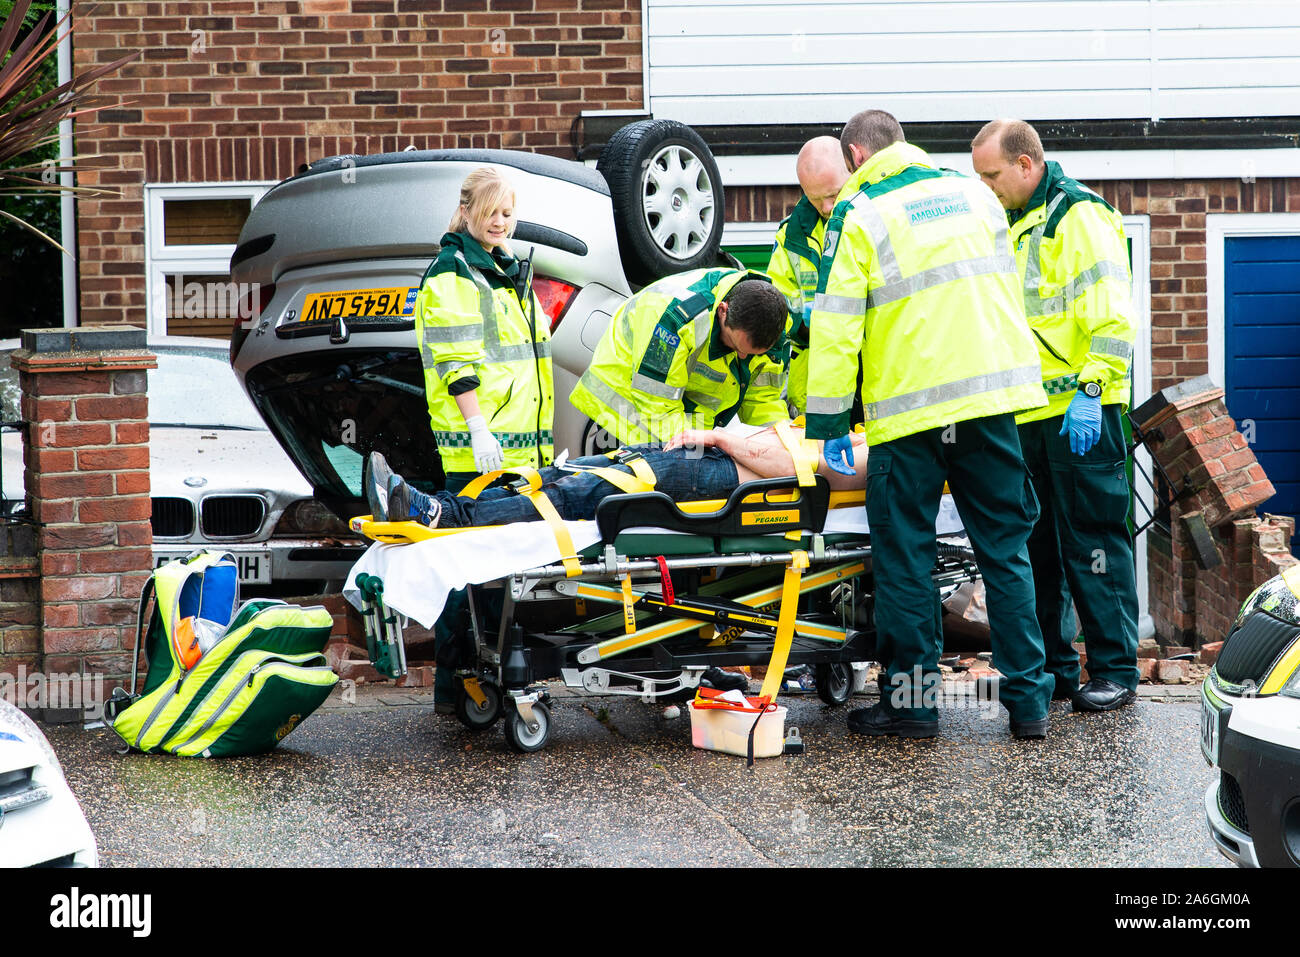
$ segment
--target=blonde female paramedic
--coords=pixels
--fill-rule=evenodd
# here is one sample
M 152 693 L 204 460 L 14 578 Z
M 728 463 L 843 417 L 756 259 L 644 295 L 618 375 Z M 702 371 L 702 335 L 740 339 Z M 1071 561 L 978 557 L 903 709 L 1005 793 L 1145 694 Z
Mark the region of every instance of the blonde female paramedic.
M 532 291 L 532 261 L 516 258 L 509 244 L 516 222 L 514 188 L 500 171 L 485 167 L 472 171 L 462 183 L 459 201 L 438 255 L 426 272 L 416 302 L 416 326 L 431 426 L 442 462 L 448 492 L 459 493 L 476 475 L 504 467 L 547 466 L 552 460 L 553 386 L 548 317 Z M 452 593 L 435 629 L 435 707 L 438 713 L 452 713 L 463 693 L 452 673 L 463 656 L 469 621 L 466 592 Z M 498 608 L 480 607 L 489 622 L 500 614 Z M 375 476 L 385 490 L 389 476 Z
M 416 303 L 416 325 L 431 424 L 450 491 L 456 493 L 478 474 L 503 467 L 546 466 L 552 459 L 553 388 L 548 319 L 532 290 L 531 261 L 516 258 L 508 244 L 516 223 L 514 188 L 499 171 L 486 167 L 473 170 L 461 185 L 459 202 L 438 255 L 426 272 Z

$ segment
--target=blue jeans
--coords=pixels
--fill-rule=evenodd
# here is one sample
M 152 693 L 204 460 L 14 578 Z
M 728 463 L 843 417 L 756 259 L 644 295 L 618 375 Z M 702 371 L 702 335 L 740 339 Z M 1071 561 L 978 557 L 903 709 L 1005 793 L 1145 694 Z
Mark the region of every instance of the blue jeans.
M 728 497 L 738 484 L 737 467 L 726 454 L 713 447 L 697 450 L 675 449 L 667 452 L 656 446 L 639 446 L 634 449 L 641 453 L 656 477 L 655 489 L 678 501 Z M 438 527 L 457 527 L 507 524 L 512 522 L 541 520 L 540 513 L 527 498 L 507 488 L 490 488 L 473 500 L 440 491 L 435 496 L 443 506 Z M 570 472 L 552 466 L 538 470 L 543 482 L 542 491 L 555 506 L 561 518 L 567 520 L 590 519 L 594 517 L 597 504 L 606 497 L 622 493 L 619 488 L 592 473 Z M 605 456 L 591 456 L 570 460 L 573 465 L 609 467 L 633 475 L 631 467 L 615 464 Z

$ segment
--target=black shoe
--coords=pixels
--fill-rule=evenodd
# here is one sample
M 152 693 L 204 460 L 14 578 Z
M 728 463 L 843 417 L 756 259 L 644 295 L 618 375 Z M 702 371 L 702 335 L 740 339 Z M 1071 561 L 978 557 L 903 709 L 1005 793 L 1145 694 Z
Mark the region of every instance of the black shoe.
M 911 738 L 930 738 L 938 735 L 938 720 L 925 720 L 905 718 L 888 711 L 883 705 L 878 704 L 872 707 L 856 709 L 850 712 L 847 718 L 847 725 L 850 731 L 871 736 L 883 736 L 894 735 Z
M 1114 710 L 1132 704 L 1137 698 L 1136 692 L 1103 678 L 1093 678 L 1071 696 L 1073 711 L 1104 712 Z
M 1078 690 L 1078 682 L 1056 677 L 1055 680 L 1055 685 L 1051 699 L 1053 701 L 1061 701 L 1070 700 Z
M 742 673 L 725 671 L 718 667 L 709 667 L 702 676 L 701 683 L 709 687 L 722 691 L 739 690 L 748 693 L 749 685 L 749 678 Z
M 1049 719 L 1045 717 L 1037 720 L 1019 721 L 1013 719 L 1009 722 L 1012 736 L 1017 739 L 1045 739 L 1048 735 Z
M 388 492 L 389 483 L 393 473 L 381 452 L 372 451 L 364 463 L 363 486 L 372 521 L 387 522 L 390 514 Z

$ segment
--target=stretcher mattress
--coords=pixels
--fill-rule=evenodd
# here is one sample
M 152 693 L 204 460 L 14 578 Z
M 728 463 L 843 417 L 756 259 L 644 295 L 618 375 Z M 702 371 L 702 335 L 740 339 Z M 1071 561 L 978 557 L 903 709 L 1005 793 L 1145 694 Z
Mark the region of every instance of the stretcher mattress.
M 344 586 L 343 596 L 360 611 L 365 605 L 355 579 L 362 573 L 378 576 L 384 583 L 384 600 L 388 607 L 430 629 L 441 613 L 450 593 L 467 585 L 494 581 L 524 570 L 558 562 L 563 557 L 549 524 L 539 521 L 467 529 L 456 534 L 408 544 L 373 544 L 353 567 Z M 824 529 L 825 534 L 865 536 L 869 531 L 864 507 L 830 509 Z M 595 521 L 565 522 L 578 554 L 601 539 Z M 937 537 L 959 533 L 963 527 L 950 495 L 944 495 L 936 523 Z M 691 536 L 665 529 L 626 529 L 622 535 Z M 791 544 L 780 534 L 765 537 L 784 548 Z

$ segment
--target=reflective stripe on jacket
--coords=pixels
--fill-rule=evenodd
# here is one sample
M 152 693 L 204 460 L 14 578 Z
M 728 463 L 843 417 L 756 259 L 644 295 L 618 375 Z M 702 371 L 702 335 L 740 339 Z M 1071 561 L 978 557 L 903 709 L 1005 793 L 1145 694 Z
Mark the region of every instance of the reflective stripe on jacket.
M 1082 381 L 1102 384 L 1102 404 L 1129 404 L 1131 388 L 1131 367 L 1136 329 L 1127 243 L 1120 214 L 1097 194 L 1064 174 L 1058 163 L 1048 161 L 1044 175 L 1024 211 L 1011 211 L 1009 217 L 1028 321 L 1037 341 L 1049 405 L 1017 416 L 1020 423 L 1063 415 Z
M 799 415 L 806 411 L 807 385 L 807 355 L 808 333 L 806 320 L 811 311 L 816 293 L 826 223 L 806 198 L 802 198 L 778 229 L 767 272 L 774 284 L 786 298 L 789 314 L 786 331 L 791 353 L 787 388 L 789 401 Z
M 730 269 L 701 269 L 667 277 L 641 289 L 618 309 L 598 345 L 589 368 L 582 375 L 571 396 L 572 404 L 624 444 L 667 441 L 686 428 L 708 429 L 739 416 L 742 422 L 764 425 L 789 416 L 781 395 L 785 371 L 784 340 L 772 352 L 742 360 L 722 343 L 715 308 L 741 279 L 769 279 L 761 273 Z
M 910 144 L 897 143 L 874 154 L 847 182 L 827 228 L 819 286 L 811 322 L 807 435 L 818 439 L 847 434 L 860 353 L 863 365 L 862 399 L 869 445 L 969 419 L 1036 407 L 1044 403 L 1037 351 L 1025 321 L 1019 280 L 1009 241 L 1005 213 L 984 184 L 954 172 L 933 168 L 926 153 Z
M 531 277 L 520 275 L 524 264 L 503 254 L 489 255 L 478 242 L 462 232 L 445 234 L 439 254 L 427 270 L 415 304 L 416 326 L 432 429 L 445 472 L 477 472 L 466 423 L 450 390 L 460 380 L 476 376 L 478 403 L 490 429 L 502 446 L 505 467 L 547 465 L 552 459 L 553 386 L 548 319 L 536 297 L 526 298 Z

